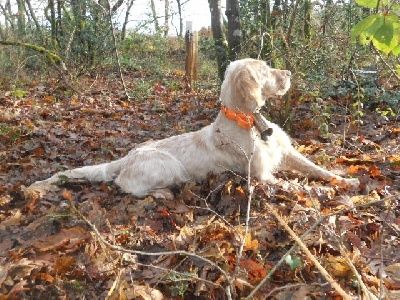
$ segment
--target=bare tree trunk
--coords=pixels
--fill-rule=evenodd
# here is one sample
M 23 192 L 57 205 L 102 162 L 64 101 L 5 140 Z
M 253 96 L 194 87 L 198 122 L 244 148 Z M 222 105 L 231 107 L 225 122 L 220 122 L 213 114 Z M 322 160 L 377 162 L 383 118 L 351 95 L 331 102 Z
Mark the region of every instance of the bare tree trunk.
M 113 6 L 111 10 L 111 11 L 113 15 L 124 2 L 124 0 L 118 0 Z
M 126 9 L 125 17 L 121 32 L 121 40 L 124 40 L 126 36 L 126 27 L 128 22 L 130 11 L 133 5 L 134 0 L 130 0 L 130 1 L 127 6 L 127 11 Z
M 15 27 L 14 21 L 12 17 L 10 1 L 8 0 L 5 5 L 6 6 L 1 5 L 1 3 L 0 2 L 0 7 L 2 11 L 3 11 L 6 28 L 8 27 L 8 23 L 13 31 L 14 31 Z
M 120 60 L 119 53 L 117 45 L 117 41 L 114 26 L 112 19 L 112 11 L 111 6 L 109 0 L 106 0 L 107 6 L 107 12 L 111 29 L 113 43 L 114 45 L 114 50 L 117 63 L 118 67 L 119 74 L 121 82 L 122 85 L 124 90 L 126 100 L 130 100 L 131 99 L 128 93 L 128 92 L 123 75 Z
M 290 17 L 290 21 L 286 36 L 286 41 L 290 47 L 291 40 L 291 36 L 293 29 L 293 28 L 297 14 L 298 8 L 299 3 L 303 0 L 295 0 L 295 1 L 292 13 Z
M 17 20 L 18 34 L 19 36 L 23 36 L 25 33 L 26 26 L 25 15 L 25 4 L 24 0 L 17 0 L 18 14 Z
M 289 7 L 288 0 L 281 0 L 282 10 L 281 9 L 282 14 L 283 24 L 285 24 L 286 25 L 289 12 Z M 290 0 L 291 4 L 290 5 L 293 5 L 293 2 L 296 0 Z
M 164 0 L 165 4 L 165 8 L 164 25 L 164 36 L 166 37 L 168 36 L 169 26 L 169 0 Z
M 176 0 L 178 8 L 179 22 L 179 37 L 183 37 L 183 22 L 182 11 L 181 0 Z
M 57 25 L 56 18 L 55 5 L 54 0 L 48 0 L 48 6 L 50 10 L 50 17 L 51 33 L 52 41 L 55 42 L 57 41 Z
M 226 0 L 226 11 L 225 13 L 228 19 L 228 36 L 229 58 L 231 61 L 236 60 L 241 49 L 241 39 L 242 35 L 240 25 L 240 15 L 239 0 Z
M 275 0 L 274 3 L 272 11 L 272 17 L 271 22 L 272 28 L 276 28 L 278 20 L 282 13 L 281 6 L 281 0 Z
M 62 22 L 62 1 L 64 0 L 57 0 L 57 27 L 58 33 L 57 31 L 57 36 L 61 36 L 65 33 L 63 33 Z
M 210 8 L 211 16 L 211 24 L 214 41 L 216 54 L 217 58 L 218 70 L 219 77 L 222 81 L 224 76 L 228 61 L 227 56 L 227 44 L 225 36 L 223 30 L 222 16 L 221 9 L 221 0 L 208 0 Z
M 154 0 L 150 0 L 150 2 L 152 14 L 154 24 L 156 33 L 159 33 L 160 32 L 160 28 L 159 26 L 157 14 L 155 6 Z
M 265 0 L 261 1 L 261 3 L 262 7 L 263 23 L 266 30 L 270 30 L 271 28 L 271 13 L 270 0 Z
M 304 5 L 304 27 L 303 25 L 304 39 L 307 41 L 309 41 L 311 37 L 311 20 L 312 8 L 312 4 L 311 0 L 305 0 Z
M 28 7 L 29 13 L 31 16 L 31 17 L 35 24 L 37 30 L 42 36 L 42 33 L 41 28 L 34 11 L 31 4 L 30 0 L 25 0 L 26 3 Z
M 261 13 L 261 20 L 262 26 L 261 31 L 262 47 L 260 53 L 260 58 L 264 60 L 266 60 L 271 64 L 272 59 L 270 54 L 271 50 L 271 41 L 269 33 L 270 33 L 272 29 L 271 10 L 270 4 L 270 0 L 262 0 L 260 1 L 261 9 L 260 7 Z M 267 58 L 267 56 L 269 52 L 269 56 Z
M 327 0 L 326 3 L 324 10 L 323 20 L 322 29 L 322 35 L 325 36 L 327 32 L 327 29 L 329 21 L 329 12 L 332 5 L 332 0 Z

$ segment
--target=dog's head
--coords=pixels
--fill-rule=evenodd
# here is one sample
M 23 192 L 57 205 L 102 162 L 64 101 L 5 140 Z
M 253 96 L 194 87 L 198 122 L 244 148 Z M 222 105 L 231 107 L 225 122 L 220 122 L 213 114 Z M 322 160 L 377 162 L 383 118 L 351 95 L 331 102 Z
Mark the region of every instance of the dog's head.
M 225 77 L 221 89 L 221 96 L 222 104 L 228 107 L 242 111 L 247 113 L 256 111 L 264 105 L 267 98 L 275 98 L 284 95 L 290 87 L 290 83 L 291 71 L 275 69 L 268 66 L 264 61 L 247 58 L 235 61 L 230 64 L 226 70 Z

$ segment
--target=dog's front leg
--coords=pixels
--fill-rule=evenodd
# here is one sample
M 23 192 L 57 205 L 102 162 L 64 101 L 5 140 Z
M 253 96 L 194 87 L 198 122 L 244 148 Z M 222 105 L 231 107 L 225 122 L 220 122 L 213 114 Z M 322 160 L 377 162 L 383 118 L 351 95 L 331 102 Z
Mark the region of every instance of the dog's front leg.
M 349 185 L 355 187 L 359 185 L 359 180 L 355 178 L 353 179 L 347 179 L 333 173 L 318 166 L 304 156 L 295 149 L 292 146 L 290 150 L 284 157 L 281 168 L 285 170 L 292 170 L 297 171 L 309 177 L 326 180 L 326 181 L 330 181 L 334 179 L 344 182 Z
M 274 168 L 271 160 L 266 157 L 263 155 L 262 148 L 260 147 L 261 149 L 257 149 L 252 158 L 251 165 L 251 176 L 255 177 L 256 178 L 261 182 L 267 184 L 277 184 L 278 181 L 273 174 L 273 170 Z

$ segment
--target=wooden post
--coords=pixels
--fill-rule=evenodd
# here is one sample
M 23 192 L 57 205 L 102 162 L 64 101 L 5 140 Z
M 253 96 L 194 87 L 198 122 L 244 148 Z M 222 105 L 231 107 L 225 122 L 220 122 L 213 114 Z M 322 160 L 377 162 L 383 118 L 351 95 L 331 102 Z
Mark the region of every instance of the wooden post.
M 186 56 L 185 65 L 187 88 L 188 91 L 191 91 L 194 83 L 197 79 L 197 70 L 198 48 L 198 36 L 197 31 L 193 32 L 192 27 L 192 22 L 187 20 L 186 27 L 185 41 L 186 47 Z

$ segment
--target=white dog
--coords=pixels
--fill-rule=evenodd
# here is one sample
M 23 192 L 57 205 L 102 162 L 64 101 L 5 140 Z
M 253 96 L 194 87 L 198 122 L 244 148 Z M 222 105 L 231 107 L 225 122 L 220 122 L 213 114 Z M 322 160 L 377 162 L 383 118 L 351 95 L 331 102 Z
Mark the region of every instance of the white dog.
M 149 141 L 132 150 L 124 157 L 113 162 L 92 166 L 88 166 L 58 173 L 46 180 L 36 182 L 26 189 L 25 193 L 37 192 L 41 194 L 51 189 L 61 176 L 65 176 L 69 178 L 82 178 L 92 181 L 114 181 L 125 192 L 130 193 L 138 197 L 142 197 L 191 180 L 199 181 L 205 178 L 211 172 L 216 174 L 229 170 L 243 174 L 247 173 L 250 159 L 251 175 L 266 183 L 271 183 L 275 181 L 273 173 L 281 169 L 294 170 L 315 178 L 320 178 L 328 181 L 334 179 L 344 182 L 353 186 L 358 184 L 358 179 L 345 179 L 326 170 L 314 164 L 294 149 L 288 136 L 279 126 L 264 119 L 272 131 L 272 135 L 265 141 L 261 139 L 258 131 L 253 124 L 253 117 L 264 104 L 267 98 L 281 96 L 287 92 L 290 86 L 290 71 L 274 69 L 269 67 L 263 61 L 251 59 L 242 59 L 231 63 L 227 68 L 225 78 L 222 84 L 220 98 L 222 102 L 222 109 L 214 122 L 198 131 L 184 134 L 157 141 Z

